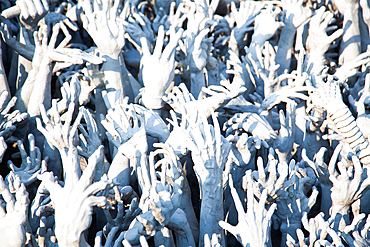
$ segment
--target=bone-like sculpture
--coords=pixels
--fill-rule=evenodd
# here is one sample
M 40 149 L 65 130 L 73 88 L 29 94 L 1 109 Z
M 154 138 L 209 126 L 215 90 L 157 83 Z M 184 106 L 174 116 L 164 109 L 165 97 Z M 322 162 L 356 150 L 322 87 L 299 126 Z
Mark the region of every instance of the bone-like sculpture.
M 103 147 L 101 146 L 89 159 L 89 164 L 80 177 L 77 172 L 78 167 L 73 167 L 75 162 L 77 150 L 75 148 L 71 148 L 68 152 L 68 158 L 69 164 L 67 178 L 63 187 L 56 183 L 52 173 L 48 172 L 38 175 L 38 178 L 44 182 L 46 189 L 50 192 L 50 196 L 55 205 L 55 232 L 59 246 L 87 246 L 85 238 L 82 234 L 89 226 L 91 223 L 91 217 L 92 207 L 96 205 L 102 207 L 106 205 L 106 198 L 103 196 L 94 196 L 94 194 L 100 191 L 112 187 L 112 182 L 103 177 L 99 182 L 92 183 L 92 178 L 94 174 L 98 161 L 103 158 L 102 151 Z M 76 220 L 80 220 L 78 224 L 75 223 Z
M 54 4 L 41 0 L 17 0 L 15 6 L 21 13 L 18 19 L 1 19 L 0 106 L 0 156 L 2 160 L 0 186 L 0 246 L 132 246 L 234 246 L 237 240 L 244 246 L 369 246 L 369 211 L 369 108 L 370 76 L 369 0 L 304 1 L 286 0 L 279 2 L 209 0 L 145 1 L 127 0 L 123 2 L 114 0 L 60 1 Z M 12 6 L 7 0 L 2 0 L 0 6 L 1 11 Z
M 267 198 L 267 190 L 264 190 L 260 198 L 260 202 L 257 204 L 254 198 L 253 185 L 249 183 L 247 193 L 248 193 L 247 212 L 245 213 L 237 193 L 233 185 L 232 177 L 230 175 L 229 179 L 229 183 L 231 188 L 231 192 L 238 212 L 238 216 L 239 222 L 237 226 L 232 226 L 225 222 L 221 221 L 219 222 L 220 226 L 232 233 L 238 240 L 243 246 L 270 246 L 272 245 L 270 237 L 271 225 L 271 218 L 276 208 L 276 204 L 271 204 L 268 210 L 265 209 L 265 205 Z
M 5 247 L 10 246 L 22 246 L 24 243 L 26 238 L 25 225 L 27 221 L 27 213 L 29 201 L 28 194 L 24 185 L 18 177 L 10 181 L 9 185 L 6 185 L 2 177 L 0 175 L 0 192 L 2 197 L 6 203 L 6 208 L 1 207 L 0 228 L 0 232 L 2 239 L 0 245 Z M 15 193 L 15 198 L 13 194 L 13 193 Z

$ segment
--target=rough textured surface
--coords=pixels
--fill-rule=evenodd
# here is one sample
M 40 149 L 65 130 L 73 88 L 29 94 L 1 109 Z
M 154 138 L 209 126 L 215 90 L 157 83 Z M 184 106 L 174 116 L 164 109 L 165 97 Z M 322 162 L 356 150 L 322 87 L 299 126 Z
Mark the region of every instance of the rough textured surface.
M 370 75 L 369 0 L 301 1 L 292 0 L 272 1 L 187 0 L 141 1 L 94 0 L 72 1 L 20 0 L 14 1 L 2 0 L 0 11 L 20 12 L 19 18 L 1 19 L 0 102 L 0 246 L 8 247 L 81 246 L 112 247 L 127 246 L 274 246 L 369 246 L 370 210 L 370 146 Z

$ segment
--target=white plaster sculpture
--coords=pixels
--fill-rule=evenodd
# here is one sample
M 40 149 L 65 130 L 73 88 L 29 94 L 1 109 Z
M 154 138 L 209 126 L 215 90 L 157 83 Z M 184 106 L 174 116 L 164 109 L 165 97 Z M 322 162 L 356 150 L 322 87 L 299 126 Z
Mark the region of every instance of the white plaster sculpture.
M 368 0 L 303 1 L 291 0 L 274 1 L 182 0 L 170 1 L 102 0 L 67 1 L 25 0 L 1 0 L 0 7 L 0 26 L 1 37 L 0 84 L 0 246 L 8 247 L 79 246 L 167 246 L 273 246 L 370 246 L 370 144 L 370 13 Z M 8 17 L 6 10 L 18 14 L 20 18 Z
M 230 175 L 229 181 L 233 198 L 238 211 L 238 215 L 239 222 L 237 226 L 232 226 L 222 221 L 219 222 L 220 226 L 232 233 L 238 240 L 243 246 L 272 246 L 270 237 L 271 225 L 271 218 L 276 208 L 276 204 L 271 204 L 267 212 L 265 205 L 268 195 L 266 190 L 263 191 L 261 197 L 259 198 L 260 202 L 259 201 L 258 205 L 254 198 L 253 185 L 249 183 L 247 193 L 248 193 L 247 212 L 245 213 L 237 193 L 233 185 L 232 177 Z

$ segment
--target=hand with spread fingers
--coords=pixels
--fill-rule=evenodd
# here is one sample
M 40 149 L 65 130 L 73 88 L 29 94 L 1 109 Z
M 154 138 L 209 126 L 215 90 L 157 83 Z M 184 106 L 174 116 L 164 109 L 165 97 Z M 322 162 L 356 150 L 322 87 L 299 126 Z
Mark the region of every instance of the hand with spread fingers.
M 102 123 L 104 127 L 107 131 L 106 134 L 110 142 L 117 148 L 119 152 L 123 153 L 126 157 L 130 159 L 134 159 L 146 154 L 148 147 L 146 138 L 145 123 L 145 117 L 143 113 L 137 113 L 134 105 L 130 105 L 126 108 L 125 106 L 119 105 L 114 108 L 109 110 L 106 118 L 102 117 Z M 132 118 L 132 124 L 130 123 Z
M 144 37 L 142 38 L 142 51 L 143 53 L 140 64 L 141 70 L 141 75 L 144 86 L 142 94 L 142 102 L 145 107 L 151 109 L 160 109 L 163 107 L 164 103 L 162 99 L 171 82 L 173 81 L 175 73 L 175 50 L 183 32 L 182 28 L 176 32 L 174 28 L 170 28 L 170 41 L 162 52 L 164 40 L 164 34 L 165 36 L 163 25 L 159 29 L 156 45 L 152 55 Z M 160 75 L 153 78 L 153 73 Z
M 90 35 L 99 49 L 103 56 L 105 55 L 114 59 L 117 59 L 122 49 L 125 44 L 124 33 L 124 28 L 122 22 L 117 15 L 118 5 L 119 7 L 119 1 L 114 1 L 108 0 L 104 0 L 99 3 L 97 1 L 93 1 L 94 5 L 89 1 L 84 1 L 84 10 L 85 12 L 82 17 L 83 24 L 84 28 Z
M 46 171 L 47 169 L 47 163 L 49 158 L 47 157 L 43 160 L 41 160 L 41 153 L 39 149 L 35 144 L 35 140 L 33 135 L 29 133 L 28 137 L 29 143 L 29 151 L 30 155 L 28 155 L 21 140 L 20 139 L 17 143 L 19 149 L 22 162 L 21 166 L 19 168 L 15 166 L 11 160 L 8 161 L 8 167 L 13 171 L 8 175 L 13 176 L 18 176 L 23 184 L 27 186 L 31 184 L 37 180 L 37 175 Z
M 230 174 L 229 181 L 231 192 L 238 214 L 238 223 L 235 227 L 223 221 L 220 221 L 219 224 L 222 228 L 232 233 L 243 246 L 269 246 L 271 243 L 271 238 L 270 234 L 271 230 L 271 219 L 274 212 L 276 208 L 276 203 L 272 204 L 268 209 L 265 208 L 265 204 L 267 200 L 267 190 L 263 191 L 258 203 L 254 198 L 253 185 L 248 183 L 247 196 L 247 213 L 244 209 L 237 192 L 233 185 L 233 181 Z
M 249 183 L 253 185 L 254 194 L 257 198 L 261 198 L 262 192 L 264 190 L 266 190 L 268 198 L 266 200 L 266 204 L 271 204 L 276 201 L 279 197 L 284 196 L 287 190 L 290 186 L 294 185 L 293 179 L 288 177 L 288 164 L 282 163 L 277 164 L 277 160 L 273 158 L 273 151 L 269 153 L 269 158 L 268 167 L 265 169 L 263 166 L 263 161 L 261 157 L 258 157 L 257 161 L 257 165 L 258 171 L 247 171 L 243 179 L 243 189 L 245 190 L 249 189 L 248 185 Z
M 271 145 L 278 137 L 270 125 L 264 117 L 262 117 L 255 113 L 237 113 L 224 124 L 223 130 L 226 131 L 226 136 L 227 136 L 233 133 L 238 133 L 239 131 L 249 133 L 254 137 L 258 137 L 261 141 L 265 141 Z
M 346 224 L 349 224 L 349 208 L 352 203 L 360 198 L 363 194 L 368 188 L 370 184 L 370 179 L 368 176 L 368 174 L 364 180 L 364 171 L 368 172 L 368 170 L 363 168 L 359 160 L 356 156 L 352 156 L 352 161 L 354 166 L 351 166 L 347 169 L 342 162 L 334 160 L 329 163 L 328 169 L 330 174 L 329 178 L 333 184 L 331 196 L 332 202 L 332 206 L 330 210 L 331 215 L 341 214 L 343 218 L 342 218 L 338 229 L 343 230 Z M 340 173 L 339 174 L 336 167 L 338 167 Z
M 48 172 L 38 175 L 38 177 L 44 184 L 46 189 L 49 191 L 51 200 L 54 202 L 55 208 L 55 232 L 59 246 L 73 246 L 86 245 L 85 239 L 82 233 L 90 226 L 92 220 L 91 213 L 92 215 L 93 206 L 105 207 L 107 204 L 105 196 L 95 196 L 96 193 L 102 190 L 110 189 L 113 185 L 112 181 L 107 180 L 105 175 L 99 182 L 93 182 L 93 177 L 99 160 L 103 158 L 103 148 L 101 145 L 92 155 L 89 159 L 88 165 L 80 177 L 77 171 L 70 170 L 65 180 L 64 187 L 60 186 L 55 180 L 52 172 Z M 70 150 L 69 152 L 70 161 L 73 161 L 71 152 L 77 153 L 76 148 L 74 151 Z
M 34 0 L 30 1 L 24 0 L 19 0 L 15 3 L 20 9 L 20 16 L 19 20 L 21 25 L 27 29 L 32 31 L 36 29 L 37 25 L 42 18 L 48 13 L 49 9 L 49 5 L 48 1 L 44 0 Z
M 211 116 L 211 112 L 221 108 L 233 99 L 237 98 L 240 95 L 245 92 L 246 88 L 242 86 L 231 84 L 226 81 L 222 81 L 220 86 L 213 85 L 208 87 L 203 87 L 201 93 L 203 93 L 205 96 L 196 100 L 193 95 L 189 91 L 184 83 L 182 83 L 178 86 L 173 88 L 172 92 L 164 96 L 163 100 L 172 107 L 175 112 L 179 114 L 184 114 L 192 121 L 197 122 L 201 122 L 202 114 L 207 118 Z M 207 94 L 210 97 L 206 97 Z
M 204 236 L 206 234 L 216 233 L 220 242 L 223 243 L 224 239 L 223 232 L 217 225 L 218 221 L 223 220 L 222 216 L 223 215 L 215 212 L 223 212 L 222 202 L 223 198 L 222 193 L 222 180 L 224 167 L 230 150 L 230 144 L 222 137 L 217 119 L 214 113 L 212 113 L 213 125 L 208 124 L 206 117 L 202 115 L 202 123 L 196 124 L 190 122 L 189 133 L 189 139 L 193 142 L 189 144 L 189 148 L 192 152 L 192 159 L 194 163 L 194 170 L 197 176 L 200 187 L 200 191 L 202 200 L 201 206 L 200 225 L 200 236 Z M 200 237 L 200 244 L 203 245 L 203 239 Z
M 279 135 L 275 141 L 274 146 L 279 157 L 279 161 L 288 163 L 291 158 L 294 145 L 294 137 L 296 125 L 295 118 L 296 113 L 296 109 L 295 104 L 288 103 L 286 107 L 286 117 L 281 109 L 280 111 L 280 126 Z
M 1 213 L 0 218 L 0 235 L 2 236 L 2 240 L 0 246 L 8 247 L 24 246 L 26 241 L 26 236 L 25 227 L 27 220 L 27 214 L 29 202 L 28 193 L 24 184 L 20 180 L 17 176 L 14 179 L 10 180 L 8 186 L 0 175 L 0 189 L 1 201 L 5 202 L 5 206 L 1 205 L 0 209 Z

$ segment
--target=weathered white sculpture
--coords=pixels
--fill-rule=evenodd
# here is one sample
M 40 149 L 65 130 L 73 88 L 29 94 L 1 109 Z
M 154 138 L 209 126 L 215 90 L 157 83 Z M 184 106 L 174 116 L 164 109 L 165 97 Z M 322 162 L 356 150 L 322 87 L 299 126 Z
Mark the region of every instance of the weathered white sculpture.
M 14 2 L 3 0 L 0 5 L 1 14 L 8 16 L 4 10 L 19 18 L 1 17 L 0 108 L 0 246 L 107 246 L 234 246 L 238 240 L 244 246 L 368 246 L 370 221 L 370 145 L 370 49 L 370 20 L 369 1 L 336 0 L 331 2 L 282 0 L 277 2 L 209 0 L 182 0 L 172 1 L 100 0 L 68 1 L 18 0 Z

